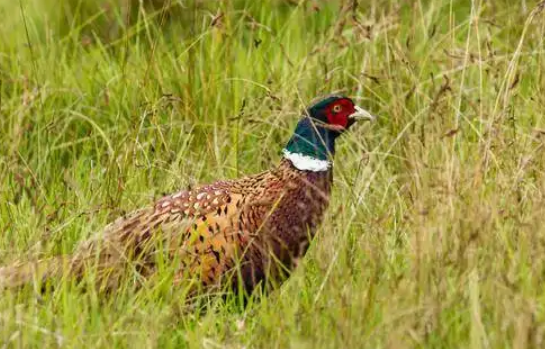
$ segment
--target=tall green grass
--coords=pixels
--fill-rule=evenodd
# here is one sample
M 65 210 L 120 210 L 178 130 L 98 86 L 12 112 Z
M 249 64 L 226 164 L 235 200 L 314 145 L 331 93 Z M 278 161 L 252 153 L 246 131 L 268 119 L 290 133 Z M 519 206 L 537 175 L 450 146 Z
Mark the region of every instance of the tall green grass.
M 545 18 L 536 1 L 424 0 L 316 1 L 211 1 L 17 0 L 0 4 L 0 262 L 71 252 L 75 245 L 122 213 L 147 204 L 167 192 L 222 178 L 233 178 L 273 167 L 304 105 L 315 96 L 342 90 L 380 118 L 375 124 L 357 127 L 340 141 L 335 169 L 335 191 L 328 214 L 309 252 L 290 279 L 280 289 L 243 307 L 236 298 L 203 300 L 201 308 L 189 308 L 182 291 L 163 284 L 137 290 L 126 284 L 109 297 L 70 283 L 42 293 L 32 287 L 0 293 L 0 344 L 4 347 L 35 347 L 286 348 L 539 347 L 545 346 L 545 177 L 544 148 L 545 126 Z

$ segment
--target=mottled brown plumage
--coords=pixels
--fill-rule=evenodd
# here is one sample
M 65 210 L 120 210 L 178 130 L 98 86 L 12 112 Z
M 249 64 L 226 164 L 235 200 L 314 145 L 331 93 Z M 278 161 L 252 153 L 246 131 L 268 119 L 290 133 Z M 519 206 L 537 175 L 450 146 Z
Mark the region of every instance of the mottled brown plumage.
M 135 272 L 144 279 L 153 275 L 157 269 L 158 254 L 165 255 L 168 261 L 178 261 L 174 278 L 175 284 L 191 280 L 195 286 L 207 289 L 229 287 L 237 289 L 241 287 L 250 292 L 259 284 L 264 284 L 270 279 L 276 283 L 281 281 L 292 269 L 299 258 L 304 255 L 328 205 L 332 182 L 332 171 L 330 165 L 320 170 L 300 170 L 296 160 L 284 158 L 276 168 L 262 173 L 231 181 L 220 181 L 188 191 L 182 191 L 163 197 L 152 206 L 138 210 L 113 222 L 93 238 L 81 244 L 72 255 L 58 257 L 33 263 L 17 263 L 0 269 L 0 286 L 9 287 L 25 284 L 36 278 L 43 279 L 64 275 L 80 277 L 88 270 L 95 271 L 100 287 L 114 288 L 128 271 Z
M 163 197 L 152 206 L 134 212 L 110 224 L 101 234 L 82 244 L 72 256 L 31 264 L 20 264 L 19 270 L 12 268 L 0 269 L 0 279 L 11 286 L 27 282 L 34 272 L 42 277 L 62 274 L 64 270 L 79 276 L 90 263 L 96 267 L 101 281 L 112 287 L 129 264 L 144 276 L 154 272 L 154 256 L 159 238 L 163 246 L 168 245 L 168 254 L 178 254 L 180 265 L 179 278 L 197 279 L 205 286 L 223 286 L 227 281 L 236 284 L 238 267 L 246 289 L 251 290 L 270 273 L 280 274 L 279 268 L 291 269 L 295 260 L 303 255 L 328 204 L 332 177 L 332 171 L 314 172 L 296 170 L 289 160 L 284 159 L 276 169 L 233 181 L 221 181 L 189 191 L 183 191 Z

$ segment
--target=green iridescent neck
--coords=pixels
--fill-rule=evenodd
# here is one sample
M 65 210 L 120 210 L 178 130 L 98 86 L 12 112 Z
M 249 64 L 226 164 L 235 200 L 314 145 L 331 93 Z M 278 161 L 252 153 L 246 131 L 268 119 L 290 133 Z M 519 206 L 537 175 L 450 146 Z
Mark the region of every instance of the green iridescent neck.
M 332 155 L 333 157 L 335 150 L 335 140 L 339 134 L 333 131 L 313 125 L 309 117 L 304 117 L 298 124 L 292 137 L 286 146 L 285 149 L 291 153 L 296 153 L 320 160 L 329 160 Z

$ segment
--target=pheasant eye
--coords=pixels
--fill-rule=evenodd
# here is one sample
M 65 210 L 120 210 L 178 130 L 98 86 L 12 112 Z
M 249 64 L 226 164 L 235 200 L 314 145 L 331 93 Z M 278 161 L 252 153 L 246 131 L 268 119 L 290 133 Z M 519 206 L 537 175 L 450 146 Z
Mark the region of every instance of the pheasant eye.
M 342 110 L 342 106 L 338 104 L 336 105 L 334 105 L 332 109 L 335 113 L 337 113 L 341 111 Z

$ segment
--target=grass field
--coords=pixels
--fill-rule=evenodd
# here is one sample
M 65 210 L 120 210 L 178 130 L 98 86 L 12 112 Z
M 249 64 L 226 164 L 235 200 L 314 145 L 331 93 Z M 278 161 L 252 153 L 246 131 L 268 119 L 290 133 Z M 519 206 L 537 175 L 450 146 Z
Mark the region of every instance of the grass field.
M 122 213 L 143 206 L 164 193 L 221 178 L 234 178 L 274 167 L 304 105 L 315 96 L 342 90 L 379 117 L 378 122 L 356 127 L 338 143 L 332 206 L 309 252 L 290 279 L 274 293 L 253 299 L 245 308 L 236 297 L 203 300 L 199 309 L 189 308 L 181 292 L 164 284 L 136 290 L 129 283 L 110 296 L 98 295 L 95 290 L 66 282 L 42 294 L 30 286 L 17 291 L 0 291 L 0 348 L 62 347 L 193 348 L 539 348 L 545 347 L 545 13 L 536 0 L 482 0 L 256 1 L 246 0 L 206 1 L 56 0 L 1 1 L 0 7 L 0 264 L 69 252 L 83 240 Z

